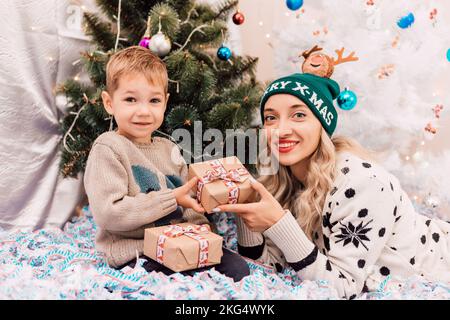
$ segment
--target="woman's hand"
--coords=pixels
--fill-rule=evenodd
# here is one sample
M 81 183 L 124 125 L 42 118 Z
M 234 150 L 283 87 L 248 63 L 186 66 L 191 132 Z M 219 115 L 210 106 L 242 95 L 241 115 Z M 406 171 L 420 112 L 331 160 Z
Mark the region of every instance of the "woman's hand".
M 185 184 L 173 190 L 176 200 L 178 205 L 182 206 L 184 208 L 191 208 L 196 211 L 200 213 L 204 213 L 205 209 L 198 203 L 196 199 L 195 199 L 190 196 L 190 192 L 193 187 L 196 186 L 198 179 L 197 177 L 194 177 Z
M 234 212 L 240 216 L 251 231 L 258 232 L 263 232 L 272 226 L 282 218 L 285 213 L 282 207 L 279 203 L 265 187 L 259 182 L 252 178 L 250 178 L 252 188 L 259 193 L 261 200 L 258 202 L 239 204 L 229 204 L 221 205 L 214 209 L 213 212 L 227 211 L 228 212 Z

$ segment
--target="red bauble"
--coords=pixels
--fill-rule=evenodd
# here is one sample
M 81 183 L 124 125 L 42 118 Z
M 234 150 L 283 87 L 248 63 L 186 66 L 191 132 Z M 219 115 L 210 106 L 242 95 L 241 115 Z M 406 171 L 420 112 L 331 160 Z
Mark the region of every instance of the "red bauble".
M 232 18 L 233 22 L 237 25 L 242 25 L 240 24 L 244 23 L 245 19 L 244 15 L 241 12 L 237 11 L 233 16 Z

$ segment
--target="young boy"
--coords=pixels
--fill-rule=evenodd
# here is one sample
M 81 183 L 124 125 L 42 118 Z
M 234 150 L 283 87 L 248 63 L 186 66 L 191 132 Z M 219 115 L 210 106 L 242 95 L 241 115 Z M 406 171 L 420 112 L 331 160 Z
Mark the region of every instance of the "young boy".
M 98 228 L 96 239 L 96 249 L 105 254 L 109 265 L 119 269 L 127 265 L 134 266 L 136 258 L 136 250 L 142 256 L 144 229 L 151 227 L 186 221 L 197 224 L 209 223 L 203 214 L 204 210 L 190 195 L 190 190 L 198 182 L 195 177 L 185 184 L 187 176 L 187 167 L 177 146 L 169 140 L 161 137 L 152 137 L 152 133 L 160 127 L 163 122 L 168 99 L 168 75 L 164 63 L 147 49 L 137 46 L 133 46 L 115 53 L 110 59 L 106 68 L 107 77 L 106 90 L 102 92 L 102 99 L 106 111 L 115 118 L 118 127 L 116 131 L 105 132 L 96 139 L 89 154 L 84 179 L 85 188 L 93 216 Z M 224 248 L 221 264 L 212 267 L 237 281 L 249 273 L 248 266 L 240 256 Z M 144 256 L 147 261 L 144 266 L 147 271 L 160 271 L 171 275 L 171 270 Z M 184 272 L 191 275 L 200 269 Z

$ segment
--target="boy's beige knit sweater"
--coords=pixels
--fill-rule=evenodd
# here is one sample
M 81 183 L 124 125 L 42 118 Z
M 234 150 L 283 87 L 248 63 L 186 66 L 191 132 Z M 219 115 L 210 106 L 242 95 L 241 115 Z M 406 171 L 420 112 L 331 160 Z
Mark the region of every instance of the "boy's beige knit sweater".
M 84 184 L 93 216 L 98 228 L 96 239 L 96 249 L 105 254 L 109 265 L 113 267 L 121 266 L 136 257 L 136 250 L 140 256 L 143 252 L 143 240 L 145 228 L 183 221 L 191 222 L 196 224 L 209 223 L 205 216 L 190 209 L 184 209 L 178 206 L 172 189 L 180 186 L 186 182 L 187 176 L 187 167 L 177 146 L 166 138 L 154 137 L 151 143 L 143 144 L 135 143 L 114 131 L 101 134 L 95 141 L 89 155 L 84 177 Z

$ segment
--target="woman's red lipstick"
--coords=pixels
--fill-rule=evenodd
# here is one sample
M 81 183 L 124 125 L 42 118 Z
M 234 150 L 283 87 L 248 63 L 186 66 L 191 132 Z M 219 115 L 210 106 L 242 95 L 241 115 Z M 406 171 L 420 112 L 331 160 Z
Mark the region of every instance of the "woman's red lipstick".
M 287 153 L 291 151 L 295 148 L 299 141 L 291 140 L 280 139 L 278 143 L 278 151 L 281 153 Z

